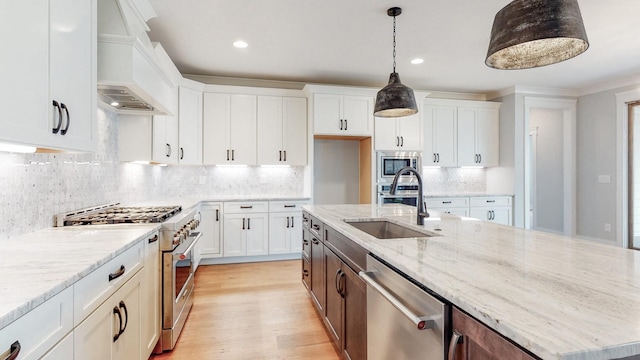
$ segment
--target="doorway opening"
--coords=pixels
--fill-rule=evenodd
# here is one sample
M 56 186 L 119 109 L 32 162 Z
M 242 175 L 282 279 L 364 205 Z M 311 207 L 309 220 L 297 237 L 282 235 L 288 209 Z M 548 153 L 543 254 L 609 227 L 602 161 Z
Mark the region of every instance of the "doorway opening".
M 628 176 L 627 183 L 628 197 L 627 195 L 628 212 L 627 216 L 628 222 L 628 243 L 630 248 L 636 249 L 640 249 L 640 101 L 628 103 Z

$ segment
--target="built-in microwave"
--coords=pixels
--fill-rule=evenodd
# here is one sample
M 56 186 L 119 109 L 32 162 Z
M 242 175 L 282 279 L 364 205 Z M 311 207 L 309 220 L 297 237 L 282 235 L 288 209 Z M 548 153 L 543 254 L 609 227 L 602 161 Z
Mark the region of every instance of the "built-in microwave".
M 409 166 L 415 169 L 421 174 L 421 156 L 419 152 L 377 152 L 377 169 L 378 183 L 390 183 L 393 179 L 396 173 L 403 168 Z M 410 182 L 416 178 L 407 173 L 407 176 L 401 176 L 400 180 L 403 182 Z

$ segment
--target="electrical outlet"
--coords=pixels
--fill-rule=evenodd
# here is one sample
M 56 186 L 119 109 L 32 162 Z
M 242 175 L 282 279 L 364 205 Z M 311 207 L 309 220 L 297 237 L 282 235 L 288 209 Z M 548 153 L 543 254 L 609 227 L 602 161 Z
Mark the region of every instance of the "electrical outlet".
M 199 179 L 199 184 L 203 185 L 204 184 L 206 183 L 206 176 L 200 176 Z
M 611 232 L 611 224 L 609 223 L 605 223 L 604 226 L 604 231 L 607 232 Z

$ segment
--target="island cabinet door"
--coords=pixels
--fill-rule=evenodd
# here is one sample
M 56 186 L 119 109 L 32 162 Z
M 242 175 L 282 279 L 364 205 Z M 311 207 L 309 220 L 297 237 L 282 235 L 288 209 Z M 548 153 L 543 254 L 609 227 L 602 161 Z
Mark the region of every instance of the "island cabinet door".
M 343 291 L 344 299 L 344 338 L 343 358 L 353 360 L 367 360 L 367 320 L 366 289 L 366 285 L 352 269 L 344 264 L 342 267 L 344 275 L 344 287 Z
M 331 336 L 332 340 L 335 344 L 337 349 L 342 349 L 343 319 L 343 296 L 342 298 L 343 278 L 342 261 L 329 249 L 325 247 L 324 251 L 326 271 L 325 273 L 326 285 L 325 322 Z
M 452 311 L 453 329 L 453 334 L 451 339 L 449 359 L 458 360 L 472 360 L 476 359 L 491 360 L 533 360 L 538 358 L 530 355 L 522 349 L 513 344 L 488 327 L 454 307 Z
M 321 314 L 324 315 L 325 301 L 325 287 L 324 264 L 325 249 L 323 243 L 313 233 L 309 232 L 311 239 L 311 253 L 310 257 L 311 273 L 311 290 L 312 296 L 317 307 Z

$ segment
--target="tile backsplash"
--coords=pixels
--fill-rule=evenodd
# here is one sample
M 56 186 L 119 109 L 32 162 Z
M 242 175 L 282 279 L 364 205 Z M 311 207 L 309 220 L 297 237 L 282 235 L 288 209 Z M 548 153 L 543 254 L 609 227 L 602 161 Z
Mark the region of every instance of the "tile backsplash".
M 423 180 L 426 194 L 453 194 L 476 193 L 482 193 L 486 192 L 486 170 L 483 168 L 437 168 L 423 167 Z
M 170 166 L 166 167 L 120 163 L 117 154 L 118 145 L 117 141 L 118 115 L 105 108 L 98 108 L 98 148 L 96 153 L 42 153 L 28 154 L 0 153 L 0 240 L 25 233 L 53 226 L 53 216 L 62 212 L 115 202 L 129 203 L 180 196 L 214 197 L 218 195 L 260 195 L 303 196 L 304 167 L 278 168 L 264 168 L 258 167 L 230 168 L 210 166 Z

